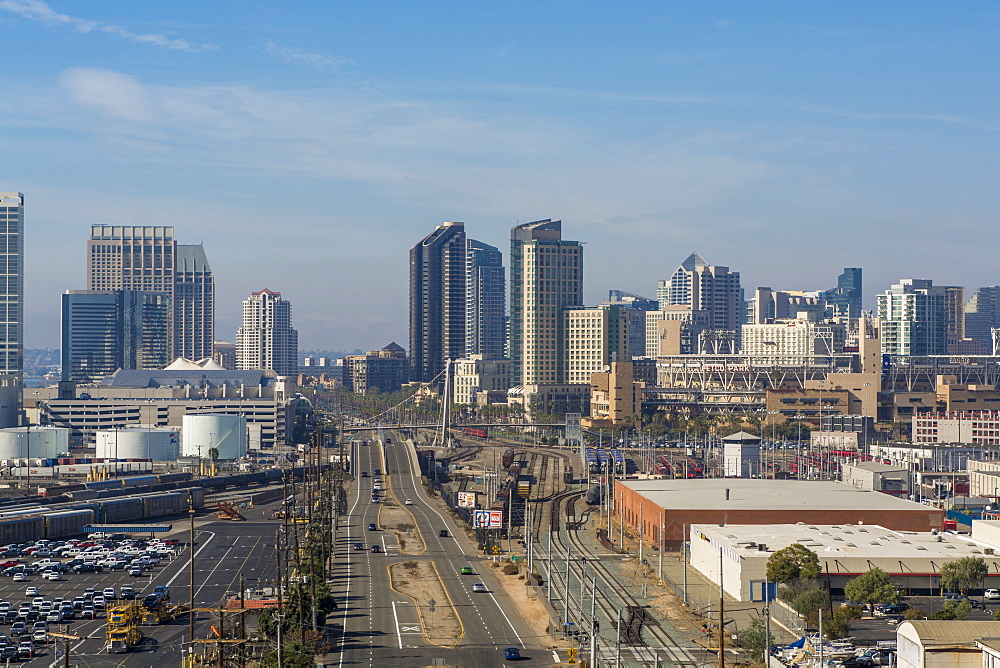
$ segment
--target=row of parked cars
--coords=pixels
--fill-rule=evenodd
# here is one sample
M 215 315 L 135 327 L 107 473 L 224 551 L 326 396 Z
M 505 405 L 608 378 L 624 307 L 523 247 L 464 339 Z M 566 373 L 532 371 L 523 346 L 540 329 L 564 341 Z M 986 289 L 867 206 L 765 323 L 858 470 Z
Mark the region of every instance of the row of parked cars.
M 41 552 L 41 558 L 30 561 L 19 559 L 0 560 L 0 574 L 12 577 L 17 582 L 26 582 L 31 575 L 38 575 L 47 580 L 61 580 L 63 574 L 71 571 L 75 573 L 101 572 L 105 570 L 128 570 L 128 575 L 139 576 L 164 560 L 176 556 L 177 546 L 176 541 L 144 541 L 124 538 L 119 540 L 104 539 L 94 540 L 41 541 L 25 549 L 18 549 L 17 552 L 25 557 L 37 557 Z

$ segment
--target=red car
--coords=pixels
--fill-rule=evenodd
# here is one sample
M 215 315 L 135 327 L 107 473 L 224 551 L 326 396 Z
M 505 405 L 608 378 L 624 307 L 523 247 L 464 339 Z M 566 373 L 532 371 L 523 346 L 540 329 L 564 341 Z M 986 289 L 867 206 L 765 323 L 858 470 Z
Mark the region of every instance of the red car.
M 0 562 L 0 568 L 4 568 L 19 565 L 21 562 L 18 560 L 9 560 Z

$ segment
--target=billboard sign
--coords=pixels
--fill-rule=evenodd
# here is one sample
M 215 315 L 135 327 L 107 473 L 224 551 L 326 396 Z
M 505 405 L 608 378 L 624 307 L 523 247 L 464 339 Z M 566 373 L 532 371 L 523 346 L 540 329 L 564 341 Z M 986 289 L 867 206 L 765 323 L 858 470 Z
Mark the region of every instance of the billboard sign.
M 474 517 L 474 526 L 478 528 L 503 528 L 503 511 L 487 510 L 476 510 Z
M 476 493 L 472 492 L 458 492 L 458 505 L 462 508 L 475 508 L 476 504 Z

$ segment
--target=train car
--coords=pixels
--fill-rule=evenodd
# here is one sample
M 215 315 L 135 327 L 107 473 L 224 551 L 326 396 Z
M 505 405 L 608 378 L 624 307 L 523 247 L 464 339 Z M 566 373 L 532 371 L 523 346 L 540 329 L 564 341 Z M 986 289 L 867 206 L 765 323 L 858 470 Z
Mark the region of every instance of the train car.
M 159 482 L 159 477 L 154 475 L 147 476 L 143 476 L 129 477 L 121 479 L 122 487 L 129 488 L 147 486 L 157 484 Z
M 470 436 L 482 439 L 488 438 L 488 434 L 486 430 L 466 427 L 461 431 L 465 435 Z
M 99 499 L 119 497 L 125 495 L 126 491 L 122 488 L 116 489 L 106 489 L 96 490 L 96 494 Z
M 81 490 L 74 490 L 65 494 L 73 501 L 92 500 L 98 498 L 98 492 L 95 490 L 90 490 L 85 489 Z
M 117 479 L 107 479 L 109 480 L 89 481 L 83 483 L 86 489 L 97 490 L 103 490 L 122 487 L 121 481 Z
M 625 461 L 623 453 L 617 449 L 612 449 L 610 452 L 611 459 L 613 460 L 616 474 L 625 474 Z
M 282 469 L 278 468 L 272 468 L 274 469 L 269 469 L 264 472 L 267 483 L 275 483 L 281 481 L 284 473 Z
M 531 483 L 527 481 L 519 481 L 517 487 L 518 497 L 527 499 L 530 495 L 531 489 Z
M 94 510 L 65 510 L 43 514 L 47 539 L 58 538 L 82 533 L 82 528 L 94 522 Z
M 138 520 L 144 518 L 144 507 L 143 500 L 139 497 L 122 497 L 124 498 L 99 500 L 95 502 L 99 509 L 99 517 L 95 520 L 100 523 L 115 523 Z
M 190 497 L 193 501 L 194 508 L 202 508 L 205 504 L 205 489 L 201 487 L 194 487 L 186 491 L 190 493 Z
M 45 522 L 43 517 L 39 515 L 33 515 L 24 517 L 0 518 L 0 544 L 20 543 L 39 540 L 45 537 Z
M 173 493 L 155 494 L 142 497 L 142 501 L 144 505 L 144 517 L 149 518 L 178 514 L 189 508 L 189 499 L 187 494 L 183 494 L 179 492 L 171 492 Z
M 589 505 L 598 505 L 602 503 L 604 498 L 604 485 L 595 485 L 587 490 L 585 497 L 585 502 Z
M 192 473 L 188 472 L 177 472 L 173 473 L 158 474 L 159 483 L 178 482 L 192 480 Z
M 514 460 L 514 449 L 508 449 L 503 452 L 502 456 L 501 461 L 503 468 L 509 468 L 512 464 Z

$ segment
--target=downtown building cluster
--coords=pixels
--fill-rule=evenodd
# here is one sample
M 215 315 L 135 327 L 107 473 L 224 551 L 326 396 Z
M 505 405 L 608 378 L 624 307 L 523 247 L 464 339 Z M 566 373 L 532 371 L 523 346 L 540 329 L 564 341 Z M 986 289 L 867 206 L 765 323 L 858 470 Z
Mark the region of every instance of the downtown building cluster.
M 1000 381 L 996 334 L 1000 331 L 1000 287 L 979 287 L 968 299 L 962 286 L 937 286 L 929 279 L 903 279 L 876 296 L 876 311 L 863 311 L 862 268 L 848 267 L 828 287 L 814 290 L 743 288 L 739 271 L 710 263 L 695 252 L 655 286 L 655 299 L 611 288 L 606 302 L 587 306 L 583 300 L 584 244 L 563 238 L 561 220 L 542 220 L 516 225 L 511 231 L 506 285 L 500 250 L 467 237 L 464 223 L 451 222 L 441 225 L 410 249 L 410 325 L 409 376 L 404 376 L 403 351 L 393 343 L 394 377 L 378 386 L 379 391 L 393 391 L 409 380 L 441 389 L 447 380 L 455 403 L 517 403 L 527 411 L 559 416 L 579 412 L 594 425 L 620 423 L 644 410 L 705 414 L 756 415 L 771 423 L 794 419 L 820 424 L 822 419 L 844 415 L 867 416 L 871 421 L 894 422 L 946 409 L 939 398 L 943 387 L 975 393 L 986 402 Z M 384 350 L 363 357 L 369 365 L 390 357 Z M 362 383 L 350 388 L 364 393 Z M 507 295 L 510 310 L 501 308 Z
M 3 252 L 4 286 L 0 351 L 0 428 L 34 425 L 68 429 L 71 447 L 94 445 L 98 431 L 142 426 L 147 429 L 179 428 L 186 414 L 236 414 L 245 418 L 251 443 L 263 447 L 287 441 L 285 425 L 293 422 L 295 406 L 295 377 L 298 371 L 297 332 L 292 328 L 290 303 L 271 290 L 254 291 L 243 303 L 242 324 L 236 334 L 236 345 L 215 341 L 215 277 L 203 245 L 178 243 L 173 226 L 132 226 L 92 225 L 85 249 L 86 287 L 61 294 L 61 382 L 51 387 L 23 388 L 23 274 L 24 196 L 20 193 L 0 193 L 0 219 L 4 223 Z

